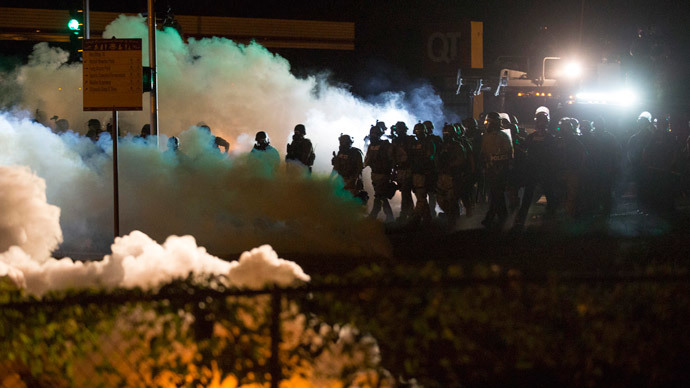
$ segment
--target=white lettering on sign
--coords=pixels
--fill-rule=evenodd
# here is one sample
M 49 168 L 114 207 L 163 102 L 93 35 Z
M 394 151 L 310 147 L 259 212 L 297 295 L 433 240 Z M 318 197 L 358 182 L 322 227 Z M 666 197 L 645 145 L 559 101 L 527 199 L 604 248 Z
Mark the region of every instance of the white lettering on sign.
M 435 32 L 429 35 L 427 43 L 427 56 L 432 62 L 439 63 L 450 63 L 458 59 L 459 51 L 458 47 L 462 33 L 458 32 Z

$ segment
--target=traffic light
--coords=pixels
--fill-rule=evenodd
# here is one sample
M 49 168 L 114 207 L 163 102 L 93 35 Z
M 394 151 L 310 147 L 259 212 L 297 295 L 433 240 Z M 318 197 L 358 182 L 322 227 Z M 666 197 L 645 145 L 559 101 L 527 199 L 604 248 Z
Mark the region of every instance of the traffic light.
M 81 7 L 81 1 L 80 3 L 69 10 L 70 18 L 67 24 L 68 32 L 69 30 L 71 49 L 73 59 L 81 60 L 81 56 L 84 36 L 84 13 Z
M 142 80 L 143 92 L 149 92 L 153 90 L 154 82 L 154 76 L 153 71 L 151 67 L 142 67 Z

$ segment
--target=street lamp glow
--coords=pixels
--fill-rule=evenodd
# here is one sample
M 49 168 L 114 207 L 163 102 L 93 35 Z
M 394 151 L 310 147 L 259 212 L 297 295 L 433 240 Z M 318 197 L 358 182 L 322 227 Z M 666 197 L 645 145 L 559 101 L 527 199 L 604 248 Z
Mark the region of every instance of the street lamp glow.
M 76 19 L 71 19 L 68 23 L 68 28 L 73 31 L 79 31 L 80 29 L 80 24 L 78 20 Z

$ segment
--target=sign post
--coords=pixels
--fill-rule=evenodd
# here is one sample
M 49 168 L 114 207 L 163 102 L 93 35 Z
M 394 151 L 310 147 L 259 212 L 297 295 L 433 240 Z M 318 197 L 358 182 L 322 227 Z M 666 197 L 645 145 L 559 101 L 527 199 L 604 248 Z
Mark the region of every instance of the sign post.
M 151 69 L 153 78 L 152 87 L 150 94 L 150 107 L 151 135 L 155 136 L 157 148 L 159 145 L 158 117 L 158 88 L 157 65 L 156 38 L 156 22 L 154 4 L 154 0 L 148 0 L 148 22 L 149 44 L 149 65 Z
M 142 110 L 142 44 L 141 39 L 85 39 L 83 43 L 83 111 L 112 111 L 113 171 L 114 213 L 114 236 L 119 237 L 119 189 L 118 166 L 118 152 L 117 147 L 119 135 L 118 122 L 118 110 Z

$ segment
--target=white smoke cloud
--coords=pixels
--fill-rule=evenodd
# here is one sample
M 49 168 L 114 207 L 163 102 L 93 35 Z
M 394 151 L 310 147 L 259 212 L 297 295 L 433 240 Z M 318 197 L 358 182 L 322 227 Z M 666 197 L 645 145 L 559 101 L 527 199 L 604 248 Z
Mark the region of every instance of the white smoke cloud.
M 362 208 L 339 188 L 339 182 L 324 176 L 311 177 L 287 171 L 284 167 L 275 170 L 244 154 L 229 158 L 213 149 L 211 137 L 206 132 L 193 128 L 180 134 L 183 154 L 176 156 L 169 152 L 161 152 L 152 144 L 129 137 L 121 140 L 119 149 L 120 215 L 122 233 L 140 230 L 160 241 L 171 235 L 194 235 L 200 243 L 216 254 L 231 255 L 268 243 L 283 252 L 294 253 L 307 252 L 314 253 L 335 252 L 355 254 L 370 253 L 387 254 L 388 246 L 380 226 L 361 217 Z M 60 249 L 63 254 L 97 252 L 90 257 L 105 253 L 113 237 L 113 204 L 111 142 L 108 136 L 102 136 L 97 144 L 70 132 L 57 136 L 41 125 L 6 114 L 0 114 L 0 165 L 28 165 L 47 182 L 47 199 L 62 209 L 60 222 L 66 239 Z
M 0 165 L 20 165 L 27 166 L 45 181 L 43 192 L 49 203 L 56 205 L 61 209 L 60 222 L 68 247 L 78 247 L 82 251 L 105 250 L 112 239 L 111 227 L 105 226 L 112 223 L 112 186 L 106 177 L 111 169 L 106 171 L 110 158 L 102 149 L 87 139 L 72 133 L 66 133 L 60 136 L 55 135 L 47 128 L 26 119 L 18 119 L 13 115 L 0 113 Z M 9 191 L 17 192 L 12 186 L 2 185 Z M 49 257 L 48 253 L 34 256 Z M 6 215 L 0 215 L 0 219 L 5 219 Z
M 289 62 L 256 43 L 245 45 L 221 38 L 190 39 L 188 43 L 183 42 L 175 30 L 169 28 L 157 32 L 160 131 L 168 135 L 176 135 L 201 121 L 210 126 L 215 134 L 226 138 L 233 148 L 241 146 L 243 136 L 252 136 L 259 130 L 267 131 L 276 148 L 283 154 L 295 124 L 304 123 L 317 151 L 316 167 L 317 171 L 330 171 L 331 151 L 338 149 L 337 137 L 342 131 L 354 136 L 356 146 L 361 147 L 370 126 L 377 119 L 393 123 L 401 120 L 412 124 L 417 119 L 404 108 L 402 99 L 394 96 L 374 104 L 359 100 L 343 88 L 330 86 L 324 77 L 316 76 L 300 79 L 291 74 Z M 32 112 L 40 108 L 48 118 L 56 115 L 69 119 L 76 132 L 85 133 L 88 119 L 94 117 L 105 121 L 109 120 L 109 113 L 82 112 L 81 89 L 81 64 L 66 65 L 67 56 L 60 55 L 60 49 L 50 49 L 46 43 L 40 43 L 35 49 L 29 64 L 17 71 L 17 81 L 24 92 L 20 106 Z M 121 15 L 106 28 L 103 38 L 142 38 L 143 65 L 148 65 L 147 28 L 143 18 Z M 144 112 L 120 112 L 120 130 L 136 134 L 149 119 L 148 94 L 142 95 Z
M 0 278 L 7 277 L 30 294 L 41 296 L 47 292 L 67 289 L 124 287 L 129 288 L 139 287 L 146 290 L 155 289 L 175 279 L 184 278 L 191 274 L 196 276 L 211 275 L 219 276 L 225 280 L 226 285 L 242 288 L 259 289 L 272 285 L 287 286 L 310 279 L 297 264 L 278 258 L 277 253 L 268 245 L 243 253 L 239 261 L 229 262 L 208 254 L 204 248 L 197 246 L 195 239 L 191 236 L 171 236 L 161 245 L 140 231 L 135 231 L 128 235 L 114 240 L 111 255 L 107 255 L 100 261 L 75 261 L 69 258 L 58 259 L 50 258 L 41 262 L 35 260 L 18 247 L 14 246 L 4 253 L 0 253 Z
M 161 246 L 141 231 L 134 231 L 126 236 L 116 238 L 111 248 L 113 254 L 105 256 L 101 261 L 78 262 L 68 258 L 58 260 L 50 257 L 51 252 L 61 240 L 62 235 L 58 220 L 61 209 L 47 203 L 45 182 L 24 166 L 0 166 L 0 278 L 8 278 L 31 294 L 41 295 L 48 291 L 89 287 L 137 287 L 152 289 L 178 278 L 186 278 L 189 274 L 225 276 L 229 285 L 246 288 L 259 288 L 273 284 L 286 286 L 298 281 L 308 281 L 309 277 L 294 263 L 280 259 L 270 246 L 266 245 L 243 254 L 238 262 L 228 262 L 211 255 L 202 247 L 198 247 L 193 236 L 169 236 Z
M 30 257 L 20 248 L 16 246 L 12 246 L 9 250 L 4 253 L 0 254 L 0 280 L 5 279 L 9 279 L 17 288 L 26 288 L 26 281 L 23 272 L 13 266 L 6 263 L 7 262 L 12 262 L 22 260 L 30 260 Z M 21 256 L 18 258 L 15 256 Z
M 16 167 L 0 166 L 0 252 L 4 252 L 14 245 L 31 255 L 40 258 L 46 258 L 62 241 L 62 232 L 59 225 L 60 209 L 47 203 L 45 191 L 46 187 L 44 180 L 31 173 L 28 167 Z
M 332 152 L 337 150 L 339 133 L 350 133 L 360 149 L 371 125 L 378 119 L 390 124 L 403 120 L 410 126 L 418 120 L 406 107 L 425 114 L 441 114 L 440 101 L 428 87 L 406 95 L 391 93 L 370 103 L 357 98 L 344 88 L 331 86 L 325 77 L 315 76 L 300 79 L 291 74 L 289 62 L 255 43 L 244 45 L 219 37 L 183 42 L 175 30 L 156 31 L 158 45 L 160 129 L 166 136 L 179 135 L 184 159 L 158 152 L 154 146 L 124 138 L 120 150 L 120 175 L 121 231 L 141 230 L 160 242 L 170 235 L 194 235 L 201 245 L 218 255 L 234 254 L 267 243 L 283 253 L 311 253 L 388 254 L 388 245 L 379 226 L 360 220 L 362 210 L 338 188 L 339 182 L 329 179 Z M 25 164 L 46 180 L 48 200 L 62 209 L 61 225 L 66 239 L 59 249 L 69 255 L 76 252 L 105 252 L 112 238 L 112 179 L 111 144 L 106 135 L 96 145 L 75 133 L 85 133 L 89 117 L 108 122 L 110 112 L 82 112 L 81 64 L 67 64 L 66 53 L 42 43 L 36 46 L 28 64 L 0 78 L 1 90 L 18 88 L 20 96 L 12 104 L 11 113 L 0 114 L 0 147 L 8 151 L 0 154 L 0 164 Z M 316 150 L 315 180 L 280 170 L 268 173 L 244 158 L 257 131 L 266 130 L 282 158 L 296 123 L 304 123 Z M 144 66 L 148 63 L 147 30 L 143 17 L 120 16 L 106 28 L 103 38 L 142 38 Z M 200 122 L 208 124 L 214 133 L 229 140 L 232 150 L 230 159 L 211 153 L 206 136 L 190 128 Z M 141 126 L 149 121 L 148 94 L 143 94 L 143 112 L 120 112 L 120 131 L 138 134 Z M 39 121 L 48 126 L 54 125 L 47 117 L 57 116 L 69 119 L 75 132 L 54 136 L 47 129 L 24 119 L 38 110 L 43 112 Z M 366 188 L 372 193 L 365 169 Z M 159 143 L 165 148 L 165 137 Z
M 280 286 L 288 286 L 294 283 L 296 279 L 309 282 L 309 278 L 296 263 L 279 258 L 276 252 L 268 245 L 262 246 L 243 253 L 240 257 L 237 265 L 231 268 L 228 276 L 231 284 L 241 287 L 256 289 L 260 289 L 269 285 L 274 284 Z

